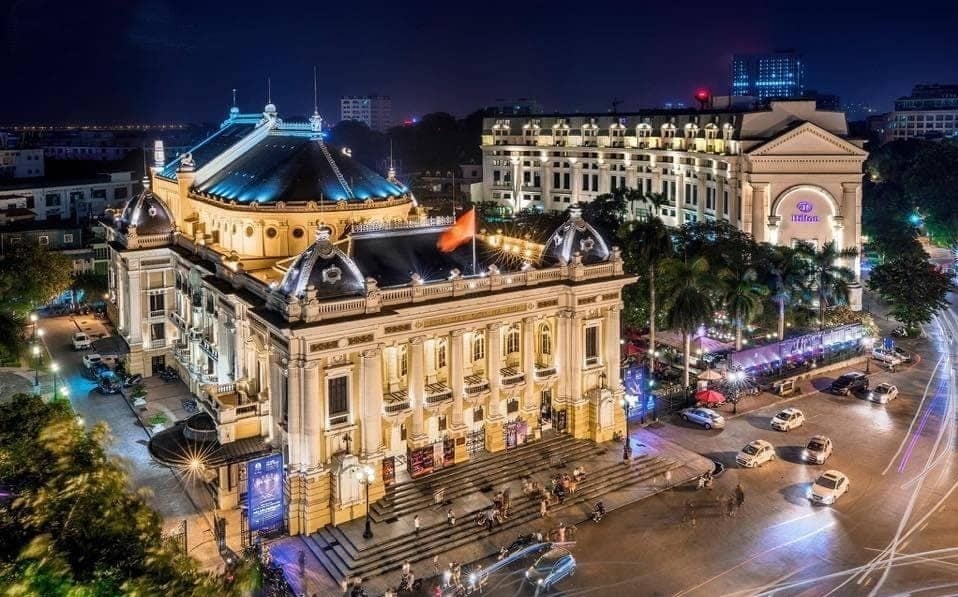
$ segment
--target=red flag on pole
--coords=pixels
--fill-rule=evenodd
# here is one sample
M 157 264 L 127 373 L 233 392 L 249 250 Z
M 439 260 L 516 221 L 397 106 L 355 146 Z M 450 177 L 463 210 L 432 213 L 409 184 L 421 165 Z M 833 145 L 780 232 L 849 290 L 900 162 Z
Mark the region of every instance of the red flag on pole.
M 437 242 L 437 246 L 441 252 L 447 253 L 453 251 L 465 243 L 474 238 L 475 234 L 476 221 L 474 209 L 470 209 L 459 217 L 454 224 L 440 235 Z

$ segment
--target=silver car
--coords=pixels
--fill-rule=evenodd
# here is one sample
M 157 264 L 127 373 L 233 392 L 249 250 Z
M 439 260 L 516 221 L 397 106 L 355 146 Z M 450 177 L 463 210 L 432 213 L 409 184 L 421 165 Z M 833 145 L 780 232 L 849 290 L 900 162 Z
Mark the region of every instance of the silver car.
M 832 455 L 833 447 L 831 440 L 827 437 L 822 435 L 817 435 L 810 438 L 803 451 L 803 457 L 805 461 L 817 464 L 823 464 Z
M 882 404 L 886 404 L 898 397 L 899 391 L 896 385 L 888 383 L 882 383 L 866 394 L 866 396 L 870 401 Z
M 721 429 L 725 427 L 725 420 L 723 416 L 711 409 L 698 407 L 684 409 L 681 413 L 682 419 L 687 422 L 693 422 L 703 426 L 707 430 L 712 428 Z
M 531 566 L 527 570 L 525 574 L 527 581 L 535 587 L 535 594 L 539 596 L 541 592 L 550 590 L 554 585 L 563 579 L 574 574 L 576 566 L 575 558 L 565 549 L 556 547 L 544 554 Z

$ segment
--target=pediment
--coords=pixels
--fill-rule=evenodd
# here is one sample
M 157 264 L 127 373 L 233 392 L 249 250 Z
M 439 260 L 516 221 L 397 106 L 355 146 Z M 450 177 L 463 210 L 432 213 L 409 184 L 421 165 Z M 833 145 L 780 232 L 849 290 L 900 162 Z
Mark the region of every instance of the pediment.
M 777 136 L 748 152 L 749 156 L 765 156 L 769 157 L 782 156 L 843 156 L 866 157 L 868 153 L 853 144 L 811 123 L 806 122 L 795 128 L 781 133 Z

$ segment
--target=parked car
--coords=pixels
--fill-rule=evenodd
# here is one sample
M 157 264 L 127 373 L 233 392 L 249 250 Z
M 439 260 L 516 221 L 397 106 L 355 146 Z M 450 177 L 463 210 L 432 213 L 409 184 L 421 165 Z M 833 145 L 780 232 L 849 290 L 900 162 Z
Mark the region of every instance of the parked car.
M 771 421 L 771 427 L 776 430 L 788 432 L 792 429 L 802 426 L 805 422 L 805 418 L 803 412 L 796 408 L 791 407 L 785 409 L 773 417 Z
M 877 347 L 873 349 L 872 354 L 873 358 L 885 364 L 892 365 L 899 365 L 902 361 L 893 351 L 886 349 Z
M 809 439 L 803 451 L 803 459 L 807 462 L 812 462 L 818 464 L 823 464 L 832 455 L 833 447 L 831 440 L 827 436 L 821 435 L 816 435 Z
M 832 382 L 829 389 L 833 393 L 840 395 L 847 395 L 854 391 L 868 389 L 869 381 L 863 372 L 849 372 L 842 375 Z
M 754 440 L 743 448 L 736 457 L 736 462 L 740 465 L 747 468 L 751 468 L 760 466 L 769 461 L 775 460 L 776 456 L 774 448 L 770 443 L 764 440 Z
M 563 579 L 574 574 L 576 566 L 575 558 L 565 549 L 556 547 L 539 557 L 532 566 L 528 568 L 525 574 L 527 580 L 536 587 L 536 594 L 549 590 L 557 583 Z
M 868 391 L 864 396 L 869 400 L 881 404 L 885 404 L 898 397 L 899 391 L 896 385 L 887 383 L 880 384 L 872 390 Z
M 891 349 L 894 354 L 900 358 L 902 362 L 910 362 L 912 359 L 912 353 L 897 346 L 895 346 Z
M 97 385 L 102 394 L 114 394 L 119 392 L 121 387 L 121 382 L 113 372 L 107 368 L 98 375 Z
M 818 477 L 811 487 L 808 495 L 813 504 L 818 504 L 827 505 L 832 504 L 849 490 L 850 484 L 847 476 L 836 470 L 829 470 Z
M 723 416 L 713 410 L 706 408 L 693 407 L 685 409 L 681 412 L 682 419 L 687 422 L 693 422 L 703 426 L 706 430 L 714 428 L 720 429 L 725 427 L 725 420 Z
M 103 360 L 100 354 L 96 353 L 91 353 L 83 356 L 82 360 L 84 365 L 88 369 L 92 369 L 96 365 L 103 363 Z
M 74 350 L 89 350 L 92 346 L 92 341 L 90 337 L 86 334 L 82 332 L 78 332 L 73 334 L 72 342 Z

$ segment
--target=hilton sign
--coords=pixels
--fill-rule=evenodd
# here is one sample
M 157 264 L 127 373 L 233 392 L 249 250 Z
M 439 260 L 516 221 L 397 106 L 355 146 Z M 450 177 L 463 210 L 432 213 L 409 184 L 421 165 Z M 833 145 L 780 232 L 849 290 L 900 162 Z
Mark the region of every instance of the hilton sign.
M 791 215 L 791 221 L 795 223 L 816 223 L 820 222 L 820 217 L 811 213 L 813 210 L 813 206 L 811 202 L 807 201 L 799 201 L 796 207 L 800 213 L 795 213 Z

